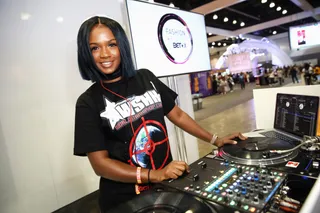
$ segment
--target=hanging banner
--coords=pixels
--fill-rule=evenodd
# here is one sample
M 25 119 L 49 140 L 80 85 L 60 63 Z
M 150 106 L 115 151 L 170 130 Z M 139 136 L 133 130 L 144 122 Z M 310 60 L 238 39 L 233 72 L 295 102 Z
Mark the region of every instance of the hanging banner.
M 250 72 L 252 68 L 252 64 L 250 58 L 250 53 L 249 52 L 237 54 L 229 55 L 228 58 L 228 64 L 230 73 L 231 73 Z

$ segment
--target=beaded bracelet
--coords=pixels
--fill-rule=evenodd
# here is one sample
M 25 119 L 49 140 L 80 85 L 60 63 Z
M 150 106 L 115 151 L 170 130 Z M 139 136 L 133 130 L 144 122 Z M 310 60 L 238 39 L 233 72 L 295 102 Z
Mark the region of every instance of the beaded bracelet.
M 137 177 L 137 183 L 140 184 L 142 183 L 141 178 L 141 167 L 137 167 L 136 175 Z

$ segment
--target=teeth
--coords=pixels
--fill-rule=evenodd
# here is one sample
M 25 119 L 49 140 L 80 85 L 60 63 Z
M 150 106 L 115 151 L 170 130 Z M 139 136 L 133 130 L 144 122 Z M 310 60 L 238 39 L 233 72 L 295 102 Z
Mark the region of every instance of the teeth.
M 101 64 L 103 65 L 101 66 L 106 67 L 110 67 L 112 64 L 112 62 L 105 62 Z

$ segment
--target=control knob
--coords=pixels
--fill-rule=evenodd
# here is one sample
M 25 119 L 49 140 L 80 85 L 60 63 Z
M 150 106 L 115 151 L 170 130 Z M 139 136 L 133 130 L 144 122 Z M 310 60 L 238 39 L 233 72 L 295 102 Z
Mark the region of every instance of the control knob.
M 259 192 L 258 197 L 258 198 L 262 200 L 264 198 L 264 194 L 261 192 Z
M 208 166 L 207 165 L 205 162 L 201 164 L 201 168 L 204 169 Z
M 196 174 L 193 176 L 193 180 L 194 182 L 199 180 L 199 176 L 200 175 Z
M 196 186 L 196 190 L 199 191 L 200 190 L 200 186 Z
M 256 204 L 257 203 L 259 202 L 259 198 L 258 197 L 254 197 L 253 200 Z
M 270 188 L 271 188 L 273 184 L 271 183 L 273 182 L 269 181 L 267 183 L 267 187 Z

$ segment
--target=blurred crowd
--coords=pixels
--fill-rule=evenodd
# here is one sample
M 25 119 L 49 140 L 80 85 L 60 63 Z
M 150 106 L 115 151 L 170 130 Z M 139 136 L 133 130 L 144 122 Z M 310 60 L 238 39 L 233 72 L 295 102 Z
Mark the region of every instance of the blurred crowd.
M 212 76 L 212 83 L 213 95 L 218 94 L 225 94 L 228 92 L 233 92 L 235 84 L 240 84 L 241 89 L 245 89 L 246 82 L 247 83 L 255 82 L 255 78 L 251 72 L 242 72 L 240 73 L 225 75 L 224 76 L 220 73 L 216 74 Z
M 255 76 L 250 72 L 244 72 L 233 74 L 224 75 L 221 73 L 219 73 L 212 75 L 212 84 L 213 94 L 225 94 L 228 92 L 233 92 L 235 84 L 239 84 L 241 89 L 245 89 L 246 84 L 249 83 L 256 82 L 256 84 L 263 85 L 275 86 L 277 85 L 281 86 L 285 83 L 285 79 L 289 80 L 291 79 L 293 83 L 299 83 L 303 85 L 309 85 L 320 84 L 320 65 L 313 65 L 309 63 L 305 63 L 304 65 L 297 65 L 281 67 L 265 68 L 260 68 L 257 73 L 257 76 Z

